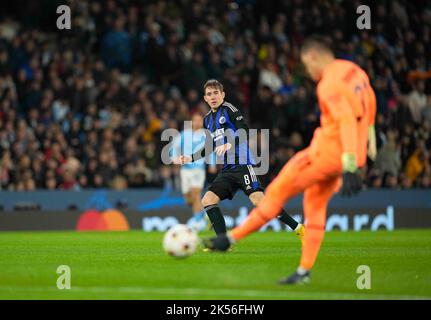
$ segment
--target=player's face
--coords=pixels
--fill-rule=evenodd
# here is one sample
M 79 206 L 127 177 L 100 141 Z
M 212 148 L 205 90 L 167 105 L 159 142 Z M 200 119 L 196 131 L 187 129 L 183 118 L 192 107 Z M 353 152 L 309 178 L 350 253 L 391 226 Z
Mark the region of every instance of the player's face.
M 216 87 L 207 87 L 205 91 L 204 98 L 204 99 L 209 106 L 213 109 L 217 108 L 222 104 L 225 97 L 225 93 L 218 88 Z
M 193 130 L 198 130 L 202 128 L 203 126 L 203 118 L 199 115 L 194 115 L 192 118 L 192 126 Z
M 312 80 L 317 81 L 316 82 L 320 80 L 322 73 L 321 62 L 320 64 L 319 54 L 313 50 L 311 50 L 301 55 L 301 60 L 305 67 L 307 72 L 312 79 Z

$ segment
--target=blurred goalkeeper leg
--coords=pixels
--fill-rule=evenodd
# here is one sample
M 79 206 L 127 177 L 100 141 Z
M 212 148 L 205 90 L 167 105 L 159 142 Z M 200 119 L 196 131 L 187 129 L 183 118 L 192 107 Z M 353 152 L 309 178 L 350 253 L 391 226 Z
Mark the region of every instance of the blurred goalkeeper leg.
M 266 189 L 264 198 L 260 201 L 258 205 L 249 215 L 243 224 L 232 230 L 231 235 L 236 242 L 251 233 L 260 229 L 266 223 L 272 219 L 280 215 L 283 209 L 284 205 L 288 200 L 302 192 L 308 186 L 315 182 L 318 177 L 316 173 L 310 170 L 310 163 L 307 149 L 300 152 L 286 164 L 278 175 L 269 185 Z
M 305 190 L 303 202 L 304 212 L 306 223 L 305 227 L 306 231 L 303 243 L 300 264 L 296 271 L 290 276 L 279 281 L 279 284 L 298 284 L 310 282 L 310 272 L 316 261 L 320 247 L 324 237 L 326 220 L 327 205 L 332 196 L 339 188 L 341 184 L 341 180 L 339 177 L 335 177 L 324 182 L 316 183 Z
M 303 239 L 304 233 L 304 226 L 291 217 L 284 209 L 281 209 L 281 213 L 276 217 L 291 228 L 299 238 L 302 242 Z M 249 195 L 250 200 L 254 206 L 258 206 L 260 202 L 264 199 L 264 193 L 261 191 L 257 191 Z

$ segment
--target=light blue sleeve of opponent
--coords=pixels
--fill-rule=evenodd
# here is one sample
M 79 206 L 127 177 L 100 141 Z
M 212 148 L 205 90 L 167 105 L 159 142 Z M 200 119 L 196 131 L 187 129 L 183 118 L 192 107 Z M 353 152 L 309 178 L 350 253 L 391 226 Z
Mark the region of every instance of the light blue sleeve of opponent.
M 200 149 L 205 146 L 205 140 L 206 136 L 203 130 L 191 131 L 192 130 L 181 131 L 181 147 L 185 155 L 191 155 L 196 152 Z M 182 167 L 185 169 L 196 169 L 196 168 L 200 169 L 205 170 L 205 158 L 203 158 L 198 160 L 191 163 L 188 163 Z
M 169 150 L 169 155 L 171 158 L 172 159 L 179 157 L 182 153 L 181 142 L 183 138 L 182 137 L 182 131 L 180 134 L 175 137 L 171 147 Z

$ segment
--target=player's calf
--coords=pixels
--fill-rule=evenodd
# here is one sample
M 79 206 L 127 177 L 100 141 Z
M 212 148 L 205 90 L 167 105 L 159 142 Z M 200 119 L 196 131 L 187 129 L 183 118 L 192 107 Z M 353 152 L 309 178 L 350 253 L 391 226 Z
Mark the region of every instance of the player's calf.
M 209 218 L 217 235 L 225 234 L 227 230 L 224 218 L 222 214 L 218 205 L 220 199 L 217 195 L 210 191 L 209 191 L 203 196 L 202 203 L 203 207 Z

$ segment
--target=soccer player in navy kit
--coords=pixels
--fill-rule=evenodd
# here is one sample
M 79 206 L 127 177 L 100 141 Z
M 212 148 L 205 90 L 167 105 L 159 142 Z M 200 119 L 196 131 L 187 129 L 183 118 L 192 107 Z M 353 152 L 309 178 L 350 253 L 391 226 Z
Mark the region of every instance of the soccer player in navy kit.
M 209 79 L 204 86 L 204 99 L 211 109 L 204 118 L 204 126 L 210 133 L 206 139 L 206 144 L 218 145 L 214 150 L 218 156 L 224 158 L 223 164 L 223 168 L 210 185 L 202 200 L 202 204 L 210 220 L 217 235 L 226 233 L 226 225 L 222 214 L 218 205 L 221 200 L 228 199 L 232 199 L 237 190 L 240 189 L 247 195 L 255 207 L 264 197 L 263 189 L 259 180 L 254 171 L 253 166 L 255 165 L 254 158 L 249 149 L 248 141 L 241 141 L 238 143 L 234 143 L 235 148 L 227 141 L 234 141 L 235 137 L 227 138 L 228 132 L 235 134 L 240 129 L 248 130 L 248 127 L 243 117 L 237 108 L 224 100 L 225 94 L 222 83 L 214 79 Z M 304 233 L 304 226 L 296 221 L 282 209 L 278 219 L 287 224 L 299 237 L 302 240 Z M 205 151 L 204 147 L 191 155 L 182 155 L 178 158 L 178 162 L 183 165 L 206 157 Z M 223 139 L 223 144 L 219 141 Z

